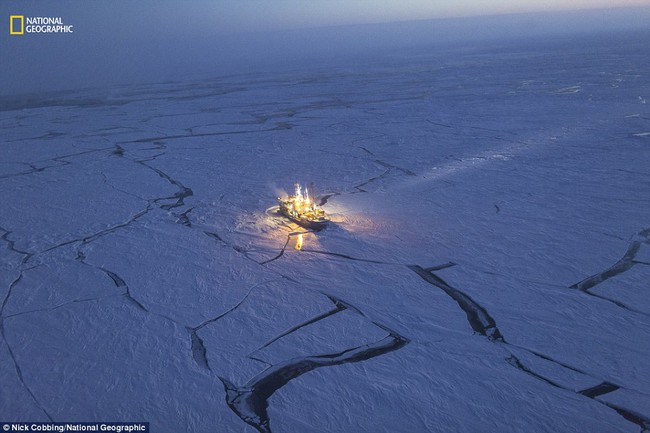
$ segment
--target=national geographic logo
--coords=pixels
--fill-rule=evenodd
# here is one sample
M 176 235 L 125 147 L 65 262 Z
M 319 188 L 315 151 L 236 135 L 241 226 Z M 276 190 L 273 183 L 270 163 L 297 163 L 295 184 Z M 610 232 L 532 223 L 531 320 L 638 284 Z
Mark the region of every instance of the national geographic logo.
M 11 15 L 10 18 L 10 34 L 13 35 L 23 35 L 24 33 L 24 16 L 20 15 Z
M 10 35 L 38 34 L 53 33 L 57 34 L 62 33 L 73 33 L 73 25 L 65 23 L 62 17 L 35 17 L 20 15 L 10 15 Z

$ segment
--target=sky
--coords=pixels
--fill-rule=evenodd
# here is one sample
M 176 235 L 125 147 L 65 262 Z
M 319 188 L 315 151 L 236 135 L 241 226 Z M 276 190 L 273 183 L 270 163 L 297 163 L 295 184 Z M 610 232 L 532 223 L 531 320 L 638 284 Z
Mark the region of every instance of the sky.
M 2 0 L 1 8 L 15 10 L 29 10 L 54 13 L 62 11 L 97 21 L 108 23 L 122 22 L 137 26 L 157 23 L 160 27 L 151 29 L 154 33 L 165 32 L 181 32 L 185 34 L 203 34 L 207 32 L 225 34 L 359 24 L 505 14 L 636 6 L 650 6 L 650 0 L 454 0 L 232 0 L 141 0 L 137 1 L 121 0 Z
M 219 22 L 224 31 L 268 30 L 354 24 L 445 18 L 545 11 L 553 11 L 650 5 L 650 0 L 489 0 L 346 0 L 272 0 L 198 1 L 190 1 L 190 8 L 202 9 L 207 12 L 205 18 Z
M 583 13 L 554 11 L 611 7 L 614 0 L 239 0 L 0 0 L 0 95 L 121 83 L 150 82 L 182 78 L 194 74 L 212 72 L 216 74 L 277 64 L 291 64 L 298 59 L 325 58 L 341 54 L 366 53 L 373 49 L 392 48 L 401 45 L 437 44 L 462 40 L 483 40 L 500 36 L 517 37 L 590 29 L 650 28 L 650 0 L 615 0 L 618 9 L 598 9 Z M 61 16 L 65 24 L 74 24 L 74 34 L 9 36 L 9 16 L 15 14 L 30 16 Z M 638 7 L 634 9 L 619 9 L 624 6 Z

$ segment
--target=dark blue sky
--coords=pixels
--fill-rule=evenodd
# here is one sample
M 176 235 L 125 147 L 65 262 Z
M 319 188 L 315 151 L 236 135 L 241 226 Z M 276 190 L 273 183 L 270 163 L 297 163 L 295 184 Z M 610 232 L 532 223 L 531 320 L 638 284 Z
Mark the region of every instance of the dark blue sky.
M 97 20 L 112 24 L 121 22 L 136 23 L 154 33 L 167 31 L 173 33 L 181 31 L 203 33 L 210 32 L 231 33 L 383 22 L 519 13 L 634 6 L 650 6 L 650 0 L 563 0 L 398 0 L 165 0 L 140 0 L 136 1 L 120 0 L 3 0 L 3 6 L 11 9 L 55 12 L 61 10 L 68 12 L 74 11 L 90 20 Z M 157 28 L 160 23 L 167 28 Z
M 520 13 L 512 15 L 490 16 L 497 13 L 561 9 L 567 5 L 572 8 L 600 6 L 612 1 L 588 0 L 561 1 L 467 0 L 454 2 L 433 0 L 394 1 L 390 0 L 195 0 L 180 1 L 159 0 L 1 0 L 0 5 L 0 95 L 127 83 L 182 79 L 200 74 L 224 74 L 236 71 L 257 71 L 276 65 L 290 66 L 295 62 L 314 59 L 323 60 L 340 55 L 366 54 L 371 51 L 400 46 L 436 44 L 473 39 L 479 41 L 500 37 L 521 37 L 568 32 L 648 27 L 650 7 L 607 9 L 573 12 Z M 15 14 L 29 16 L 61 16 L 66 24 L 74 25 L 74 34 L 9 36 L 9 16 Z M 616 4 L 650 4 L 650 0 L 619 0 Z M 456 16 L 475 16 L 471 18 L 444 18 Z M 391 24 L 368 23 L 400 22 Z

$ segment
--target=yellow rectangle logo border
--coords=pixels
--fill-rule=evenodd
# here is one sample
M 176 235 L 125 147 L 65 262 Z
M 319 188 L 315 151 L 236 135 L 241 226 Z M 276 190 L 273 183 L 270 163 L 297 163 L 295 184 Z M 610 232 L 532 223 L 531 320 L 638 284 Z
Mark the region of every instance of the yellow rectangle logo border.
M 24 33 L 24 16 L 22 15 L 11 15 L 10 18 L 10 35 L 23 35 Z M 14 26 L 14 20 L 16 19 L 20 19 L 20 29 L 19 31 L 15 31 Z

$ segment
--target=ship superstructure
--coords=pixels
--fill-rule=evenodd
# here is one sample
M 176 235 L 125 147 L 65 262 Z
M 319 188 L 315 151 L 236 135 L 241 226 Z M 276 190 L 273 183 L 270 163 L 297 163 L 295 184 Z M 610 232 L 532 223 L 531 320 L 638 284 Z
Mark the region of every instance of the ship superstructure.
M 325 211 L 320 208 L 310 196 L 307 188 L 303 188 L 298 182 L 294 186 L 294 194 L 285 198 L 278 198 L 280 205 L 280 212 L 291 220 L 304 227 L 314 230 L 320 230 L 324 228 L 330 220 Z

